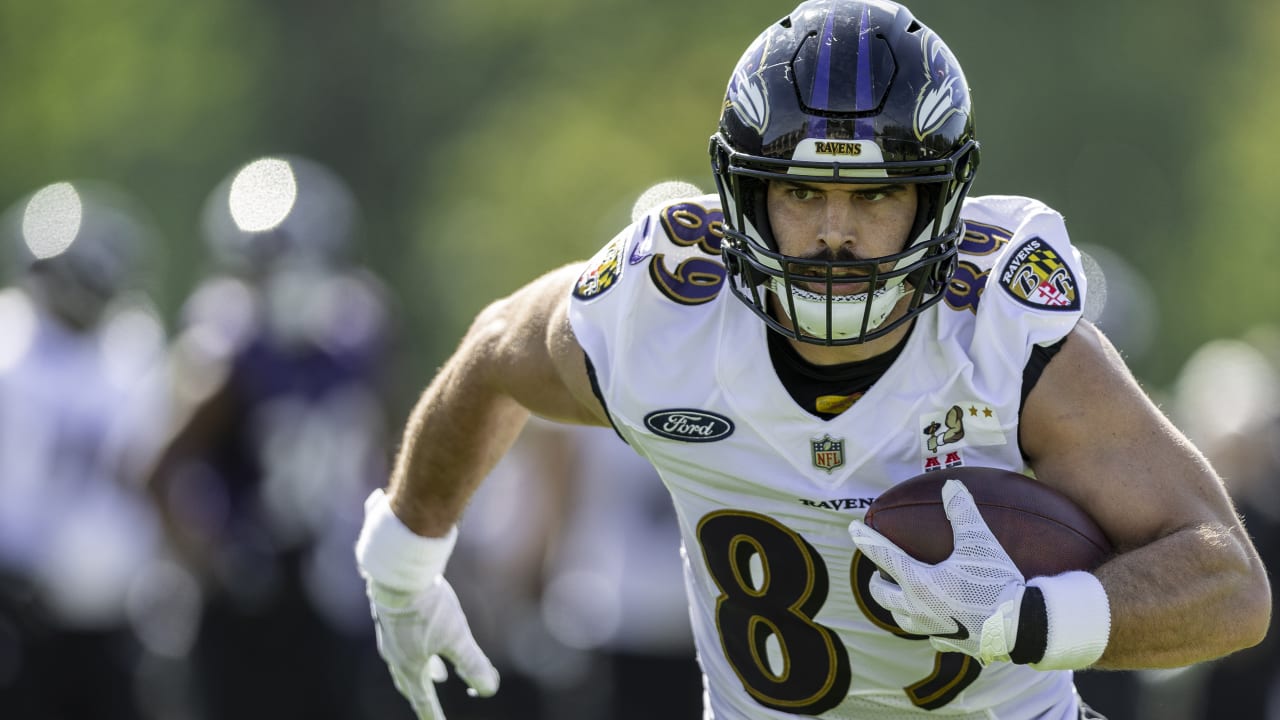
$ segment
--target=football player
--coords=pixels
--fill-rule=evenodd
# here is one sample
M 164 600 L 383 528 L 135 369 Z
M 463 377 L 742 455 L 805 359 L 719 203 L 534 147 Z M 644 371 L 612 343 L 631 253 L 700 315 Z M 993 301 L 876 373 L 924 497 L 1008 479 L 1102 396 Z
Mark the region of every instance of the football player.
M 289 154 L 254 159 L 232 172 L 207 196 L 201 228 L 216 263 L 182 305 L 172 367 L 180 401 L 147 481 L 183 559 L 200 577 L 208 600 L 192 653 L 200 669 L 198 681 L 212 717 L 351 717 L 359 714 L 359 699 L 338 684 L 313 682 L 316 676 L 348 676 L 378 659 L 369 639 L 347 632 L 353 622 L 364 622 L 362 584 L 349 570 L 349 549 L 358 527 L 337 521 L 336 508 L 356 503 L 385 476 L 382 391 L 378 383 L 391 335 L 383 283 L 355 261 L 353 243 L 359 235 L 360 208 L 342 176 L 308 157 Z M 295 669 L 282 675 L 273 670 L 288 661 Z
M 900 5 L 880 0 L 810 0 L 770 26 L 747 49 L 731 75 L 710 154 L 719 193 L 667 202 L 619 233 L 590 261 L 553 271 L 483 311 L 415 407 L 388 490 L 369 496 L 357 556 L 371 599 L 381 650 L 398 685 L 423 719 L 443 717 L 431 683 L 443 677 L 445 656 L 478 696 L 496 692 L 499 674 L 472 640 L 456 597 L 442 576 L 467 499 L 531 414 L 569 422 L 608 425 L 656 467 L 674 500 L 684 543 L 686 588 L 706 690 L 704 717 L 1091 718 L 1073 686 L 1073 669 L 1172 667 L 1207 660 L 1259 642 L 1269 624 L 1270 590 L 1266 575 L 1212 467 L 1146 397 L 1110 343 L 1081 316 L 1086 287 L 1080 259 L 1057 212 L 1026 196 L 967 197 L 980 160 L 969 88 L 958 62 L 941 38 Z M 999 467 L 1031 474 L 1075 500 L 1097 520 L 1119 551 L 1097 570 L 1024 578 L 992 535 L 962 484 L 950 481 L 942 492 L 957 551 L 936 567 L 918 563 L 860 522 L 868 502 L 895 483 L 922 472 L 963 465 Z
M 165 332 L 144 280 L 148 256 L 161 245 L 148 211 L 127 192 L 108 182 L 77 179 L 50 183 L 16 203 L 0 217 L 0 259 L 12 262 L 13 284 L 0 288 L 0 654 L 8 658 L 0 682 L 0 717 L 93 717 L 111 720 L 142 717 L 142 702 L 134 690 L 154 652 L 177 657 L 199 609 L 191 579 L 168 562 L 153 507 L 138 489 L 140 471 L 155 450 L 155 438 L 164 425 L 169 396 L 164 378 Z

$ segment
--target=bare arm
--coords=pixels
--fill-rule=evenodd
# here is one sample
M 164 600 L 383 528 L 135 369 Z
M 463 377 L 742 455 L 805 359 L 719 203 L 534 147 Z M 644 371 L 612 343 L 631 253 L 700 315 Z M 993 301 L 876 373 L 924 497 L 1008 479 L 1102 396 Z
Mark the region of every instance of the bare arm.
M 1198 450 L 1164 417 L 1137 384 L 1115 349 L 1096 328 L 1082 321 L 1071 333 L 1059 354 L 1051 361 L 1027 401 L 1022 420 L 1021 440 L 1039 479 L 1071 496 L 1096 518 L 1117 549 L 1118 555 L 1095 572 L 1108 593 L 1112 613 L 1111 638 L 1098 666 L 1119 669 L 1181 666 L 1211 659 L 1261 642 L 1270 621 L 1270 588 L 1262 563 L 1237 517 L 1220 478 Z
M 569 290 L 581 271 L 579 264 L 555 270 L 481 311 L 455 352 L 426 389 L 411 414 L 390 483 L 390 505 L 397 517 L 419 535 L 442 536 L 456 523 L 476 487 L 511 446 L 531 412 L 554 420 L 595 425 L 608 425 L 606 414 L 592 393 L 582 350 L 574 337 L 568 321 Z

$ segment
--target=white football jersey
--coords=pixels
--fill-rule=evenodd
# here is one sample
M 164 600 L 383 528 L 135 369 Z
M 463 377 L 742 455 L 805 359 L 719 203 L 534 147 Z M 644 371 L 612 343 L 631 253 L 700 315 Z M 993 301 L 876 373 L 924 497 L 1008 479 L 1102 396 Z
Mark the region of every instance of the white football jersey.
M 86 631 L 118 626 L 126 622 L 129 599 L 160 557 L 162 536 L 149 500 L 139 487 L 127 484 L 154 454 L 167 426 L 167 383 L 163 373 L 164 332 L 158 322 L 145 312 L 132 310 L 110 315 L 95 329 L 75 333 L 57 321 L 25 291 L 11 286 L 0 290 L 0 427 L 0 568 L 29 579 L 40 593 L 42 605 L 61 626 Z
M 856 551 L 846 529 L 885 488 L 922 472 L 964 465 L 1028 471 L 1018 445 L 1023 372 L 1034 344 L 1052 344 L 1066 335 L 1082 313 L 1085 277 L 1060 215 L 1034 199 L 1006 196 L 975 198 L 965 204 L 966 227 L 956 272 L 943 301 L 919 316 L 899 358 L 851 408 L 827 422 L 800 408 L 780 382 L 769 359 L 765 324 L 727 290 L 719 251 L 722 214 L 717 196 L 709 195 L 659 207 L 614 238 L 590 263 L 572 293 L 570 322 L 595 371 L 598 388 L 618 432 L 656 467 L 674 499 L 683 538 L 686 585 L 699 659 L 707 679 L 707 718 L 779 718 L 810 715 L 828 718 L 1076 718 L 1077 704 L 1070 671 L 1044 672 L 1003 662 L 984 667 L 966 655 L 936 652 L 925 638 L 904 633 L 866 590 L 873 566 Z

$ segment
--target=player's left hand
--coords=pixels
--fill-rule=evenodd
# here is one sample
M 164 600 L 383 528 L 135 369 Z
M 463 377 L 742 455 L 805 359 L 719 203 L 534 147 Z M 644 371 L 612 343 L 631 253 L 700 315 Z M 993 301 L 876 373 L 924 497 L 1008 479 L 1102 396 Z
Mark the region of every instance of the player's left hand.
M 928 636 L 933 647 L 942 652 L 955 651 L 978 658 L 984 664 L 994 661 L 1007 661 L 1016 639 L 1021 604 L 1026 586 L 1025 579 L 983 520 L 967 488 L 958 480 L 948 480 L 942 488 L 943 506 L 953 529 L 954 551 L 945 561 L 932 566 L 917 560 L 857 519 L 848 528 L 856 547 L 881 569 L 870 580 L 870 592 L 875 601 L 891 612 L 899 627 L 910 633 Z

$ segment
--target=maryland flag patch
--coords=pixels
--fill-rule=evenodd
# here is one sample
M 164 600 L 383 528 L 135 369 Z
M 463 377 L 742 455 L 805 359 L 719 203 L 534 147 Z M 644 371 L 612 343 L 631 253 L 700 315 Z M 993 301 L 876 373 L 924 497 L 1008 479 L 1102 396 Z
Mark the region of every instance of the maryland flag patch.
M 1080 290 L 1076 279 L 1066 261 L 1040 237 L 1032 237 L 1015 251 L 999 276 L 1000 284 L 1018 301 L 1030 307 L 1070 311 L 1080 310 L 1081 305 Z
M 573 296 L 581 300 L 590 300 L 603 294 L 616 285 L 620 278 L 624 267 L 622 260 L 623 250 L 626 243 L 626 235 L 619 235 L 599 251 L 588 263 L 586 268 L 579 278 L 573 289 Z

